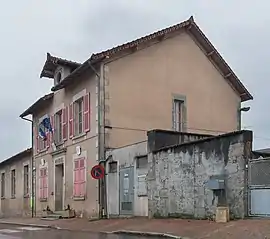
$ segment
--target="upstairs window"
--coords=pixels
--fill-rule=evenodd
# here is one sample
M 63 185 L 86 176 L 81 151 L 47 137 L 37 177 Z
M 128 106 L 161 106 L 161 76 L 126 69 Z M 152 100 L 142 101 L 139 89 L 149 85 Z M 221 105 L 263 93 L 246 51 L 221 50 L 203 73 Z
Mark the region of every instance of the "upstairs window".
M 39 151 L 42 151 L 46 149 L 47 147 L 48 140 L 49 139 L 45 140 L 42 138 L 41 137 L 39 134 L 39 127 L 41 128 L 44 133 L 45 131 L 45 133 L 48 137 L 48 130 L 43 126 L 45 125 L 38 125 L 38 130 L 37 128 L 38 132 L 38 147 Z
M 173 130 L 177 131 L 182 132 L 184 127 L 183 127 L 185 122 L 184 121 L 184 101 L 175 99 L 173 103 Z
M 83 132 L 83 97 L 74 102 L 74 132 L 75 136 L 81 135 Z
M 68 119 L 69 137 L 71 138 L 83 135 L 87 132 L 90 131 L 90 93 L 79 92 L 78 97 L 75 96 L 72 103 L 69 106 L 68 115 Z
M 56 75 L 56 79 L 55 80 L 56 84 L 59 84 L 61 81 L 62 77 L 62 73 L 60 72 L 59 71 Z
M 62 131 L 63 123 L 63 110 L 59 110 L 55 115 L 54 126 L 55 126 L 54 131 L 54 138 L 55 144 L 59 144 L 62 143 L 63 139 Z

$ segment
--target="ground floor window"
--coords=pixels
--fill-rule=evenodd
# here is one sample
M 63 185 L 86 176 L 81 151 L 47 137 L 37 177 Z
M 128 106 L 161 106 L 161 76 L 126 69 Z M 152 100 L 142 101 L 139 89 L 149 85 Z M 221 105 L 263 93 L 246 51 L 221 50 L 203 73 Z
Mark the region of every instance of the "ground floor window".
M 78 197 L 84 197 L 86 193 L 86 161 L 84 157 L 83 158 L 75 159 L 74 162 L 74 168 L 73 187 L 73 195 L 75 198 Z
M 46 168 L 42 168 L 40 169 L 39 186 L 39 192 L 40 200 L 46 200 L 48 197 L 48 169 Z

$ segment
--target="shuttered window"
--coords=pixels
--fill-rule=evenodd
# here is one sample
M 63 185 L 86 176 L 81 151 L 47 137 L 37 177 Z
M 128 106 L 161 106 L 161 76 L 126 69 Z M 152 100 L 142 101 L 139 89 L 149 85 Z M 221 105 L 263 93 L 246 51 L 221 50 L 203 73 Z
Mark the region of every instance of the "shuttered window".
M 74 167 L 73 186 L 73 195 L 75 198 L 78 197 L 84 197 L 86 193 L 86 161 L 84 157 L 82 158 L 81 158 L 74 160 Z
M 40 200 L 46 200 L 48 197 L 48 171 L 47 166 L 46 168 L 42 168 L 40 169 L 39 186 L 39 194 Z

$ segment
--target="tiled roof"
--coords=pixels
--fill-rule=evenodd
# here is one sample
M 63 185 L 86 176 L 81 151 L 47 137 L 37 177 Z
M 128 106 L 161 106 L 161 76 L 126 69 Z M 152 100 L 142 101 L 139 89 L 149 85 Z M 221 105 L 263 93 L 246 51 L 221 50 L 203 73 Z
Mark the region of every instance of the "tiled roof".
M 61 65 L 64 66 L 68 66 L 73 70 L 80 66 L 81 64 L 76 62 L 61 58 L 53 56 L 49 53 L 47 53 L 47 58 L 40 75 L 40 78 L 45 77 L 52 78 L 54 77 L 54 73 L 57 67 L 57 66 Z
M 29 148 L 25 150 L 20 152 L 15 155 L 14 155 L 11 157 L 2 161 L 1 163 L 0 161 L 0 167 L 7 163 L 10 163 L 16 161 L 14 160 L 19 160 L 25 157 L 30 156 L 31 156 L 32 152 L 32 148 Z
M 52 91 L 58 90 L 64 87 L 71 82 L 83 71 L 93 65 L 102 61 L 106 58 L 110 58 L 114 56 L 127 50 L 133 49 L 135 52 L 139 45 L 156 40 L 161 40 L 167 35 L 175 33 L 180 30 L 184 30 L 189 33 L 194 40 L 201 48 L 207 56 L 209 60 L 213 63 L 223 76 L 228 82 L 238 93 L 242 101 L 245 101 L 253 99 L 252 95 L 248 91 L 222 57 L 204 34 L 195 22 L 192 16 L 189 19 L 173 26 L 164 29 L 153 33 L 135 40 L 112 48 L 98 53 L 94 54 L 86 61 L 72 73 L 56 86 L 52 87 Z
M 20 117 L 24 117 L 30 114 L 33 114 L 36 110 L 45 106 L 49 101 L 53 99 L 54 93 L 51 93 L 47 94 L 40 98 L 26 110 L 20 115 Z

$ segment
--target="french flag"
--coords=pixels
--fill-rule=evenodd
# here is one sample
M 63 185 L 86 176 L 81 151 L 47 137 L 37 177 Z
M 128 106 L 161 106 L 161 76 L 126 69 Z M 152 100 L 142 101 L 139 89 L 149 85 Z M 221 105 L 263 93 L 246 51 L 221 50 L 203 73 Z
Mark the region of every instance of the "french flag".
M 39 134 L 40 138 L 42 138 L 45 142 L 47 139 L 46 134 L 41 127 L 41 124 L 39 127 Z

